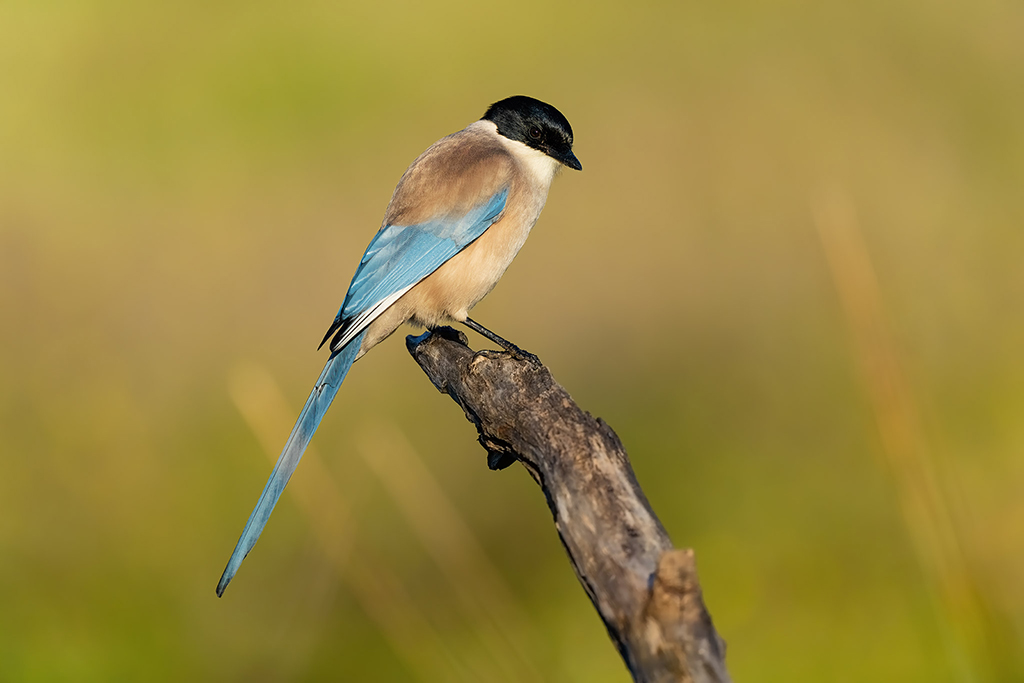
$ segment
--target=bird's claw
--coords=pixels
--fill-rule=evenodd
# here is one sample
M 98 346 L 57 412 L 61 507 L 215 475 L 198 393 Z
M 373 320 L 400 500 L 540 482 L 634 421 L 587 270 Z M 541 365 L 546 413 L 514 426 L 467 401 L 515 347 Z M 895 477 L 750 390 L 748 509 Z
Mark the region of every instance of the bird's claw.
M 505 350 L 515 359 L 521 361 L 525 361 L 535 365 L 543 365 L 539 357 L 512 344 L 510 344 L 510 348 Z

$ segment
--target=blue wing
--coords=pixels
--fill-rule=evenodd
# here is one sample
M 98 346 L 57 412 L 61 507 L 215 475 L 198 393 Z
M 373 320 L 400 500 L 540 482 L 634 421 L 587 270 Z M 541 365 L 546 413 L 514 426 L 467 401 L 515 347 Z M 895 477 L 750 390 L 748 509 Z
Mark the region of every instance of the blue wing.
M 508 195 L 508 186 L 503 188 L 462 216 L 455 217 L 447 216 L 423 223 L 405 226 L 387 225 L 380 230 L 369 245 L 354 276 L 344 301 L 334 322 L 325 336 L 324 341 L 336 332 L 330 348 L 336 350 L 342 347 L 406 292 L 483 234 L 490 225 L 497 221 L 505 207 Z

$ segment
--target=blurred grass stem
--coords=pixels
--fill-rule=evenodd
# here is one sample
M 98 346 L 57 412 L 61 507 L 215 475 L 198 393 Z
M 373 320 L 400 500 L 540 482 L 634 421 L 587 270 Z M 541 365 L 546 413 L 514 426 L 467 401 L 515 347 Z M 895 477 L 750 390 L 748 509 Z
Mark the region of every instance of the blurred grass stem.
M 894 486 L 908 533 L 929 587 L 954 668 L 962 681 L 994 680 L 1000 667 L 992 650 L 997 641 L 969 563 L 933 455 L 921 424 L 915 398 L 888 326 L 879 284 L 850 199 L 835 187 L 822 194 L 814 207 L 814 219 L 848 324 L 859 369 L 879 431 L 884 467 Z

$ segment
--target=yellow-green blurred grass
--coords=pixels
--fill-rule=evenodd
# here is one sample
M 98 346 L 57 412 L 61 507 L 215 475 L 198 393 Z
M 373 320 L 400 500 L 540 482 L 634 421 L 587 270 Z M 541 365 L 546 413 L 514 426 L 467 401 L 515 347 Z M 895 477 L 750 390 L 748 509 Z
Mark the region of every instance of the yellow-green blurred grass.
M 1005 611 L 977 571 L 970 541 L 962 532 L 947 483 L 920 425 L 919 409 L 888 328 L 880 288 L 852 206 L 839 188 L 828 188 L 815 204 L 815 219 L 848 321 L 854 350 L 877 423 L 883 464 L 892 481 L 907 531 L 932 594 L 953 663 L 963 678 L 997 679 L 1009 674 L 1018 658 L 1017 645 L 1002 620 Z
M 481 631 L 361 454 L 366 422 L 394 424 L 432 472 L 529 619 L 529 656 L 547 680 L 626 680 L 625 672 L 566 563 L 540 495 L 521 471 L 491 474 L 458 409 L 430 387 L 395 338 L 358 364 L 314 443 L 348 505 L 353 527 L 328 548 L 289 496 L 223 601 L 212 594 L 216 579 L 267 474 L 266 455 L 228 394 L 232 368 L 253 359 L 279 381 L 290 405 L 301 403 L 324 357 L 314 351 L 404 166 L 431 141 L 477 117 L 492 100 L 521 91 L 553 102 L 571 118 L 585 172 L 559 177 L 534 236 L 477 317 L 543 358 L 578 401 L 618 429 L 656 511 L 679 544 L 695 547 L 707 595 L 737 680 L 1012 680 L 1019 677 L 1024 608 L 1024 421 L 1024 232 L 1024 11 L 1008 2 L 523 4 L 518 7 L 436 4 L 11 2 L 0 7 L 0 448 L 0 680 L 305 679 L 438 680 L 479 675 Z M 990 614 L 952 626 L 957 613 L 936 609 L 889 473 L 844 314 L 811 212 L 823 186 L 841 186 L 855 207 L 886 315 L 971 575 Z M 405 635 L 420 659 L 402 656 L 362 595 L 335 573 L 331 553 L 345 547 L 366 549 L 430 625 Z M 964 630 L 983 643 L 962 662 L 945 634 Z

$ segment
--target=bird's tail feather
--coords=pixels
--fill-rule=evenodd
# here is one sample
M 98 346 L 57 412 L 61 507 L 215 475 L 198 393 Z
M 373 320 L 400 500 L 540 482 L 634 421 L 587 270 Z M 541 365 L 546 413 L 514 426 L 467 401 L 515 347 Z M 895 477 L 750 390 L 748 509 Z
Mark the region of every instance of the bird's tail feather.
M 216 591 L 218 596 L 222 595 L 244 559 L 255 544 L 280 496 L 299 462 L 313 435 L 346 376 L 360 348 L 365 331 L 356 337 L 344 348 L 329 359 L 304 406 L 263 491 L 247 522 L 218 584 Z

